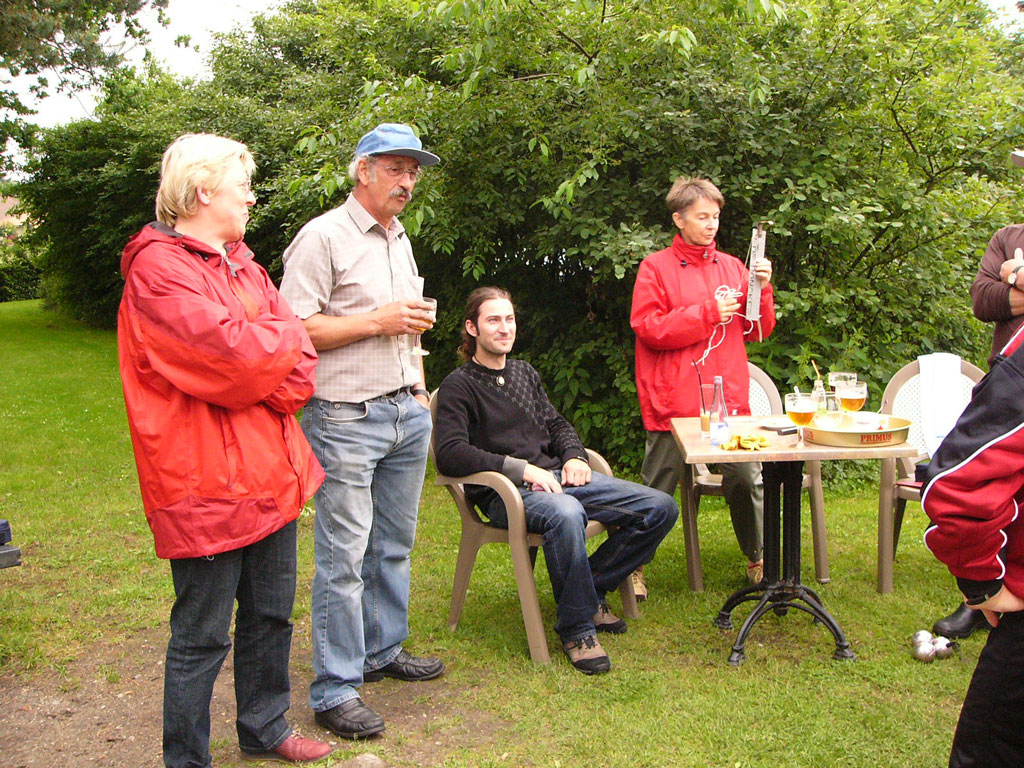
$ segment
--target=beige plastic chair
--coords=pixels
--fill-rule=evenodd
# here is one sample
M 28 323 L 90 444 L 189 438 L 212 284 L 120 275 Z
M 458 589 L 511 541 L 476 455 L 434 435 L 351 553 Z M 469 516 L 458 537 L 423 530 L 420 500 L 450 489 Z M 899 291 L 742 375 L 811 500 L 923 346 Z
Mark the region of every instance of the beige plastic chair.
M 893 589 L 893 566 L 907 501 L 921 502 L 921 484 L 914 480 L 915 464 L 930 458 L 926 448 L 921 425 L 921 404 L 920 363 L 915 360 L 901 368 L 890 380 L 884 392 L 879 412 L 911 420 L 907 442 L 919 449 L 917 458 L 882 459 L 879 504 L 878 545 L 878 593 L 890 593 Z M 959 399 L 949 405 L 961 411 L 970 399 L 972 390 L 984 375 L 983 371 L 969 362 L 960 360 Z
M 722 476 L 711 472 L 706 464 L 695 464 L 692 471 L 693 482 L 687 487 L 687 476 L 685 472 L 682 480 L 684 537 L 686 549 L 689 586 L 692 591 L 703 591 L 704 587 L 696 519 L 699 508 L 700 498 L 705 495 L 723 496 Z M 816 579 L 822 583 L 830 581 L 820 461 L 807 461 L 803 478 L 803 488 L 809 491 L 810 501 L 813 545 Z M 757 366 L 748 362 L 750 380 L 749 393 L 749 406 L 753 416 L 779 415 L 784 413 L 781 396 L 771 378 Z
M 478 551 L 486 543 L 502 543 L 509 545 L 531 658 L 536 664 L 548 664 L 550 658 L 534 575 L 534 561 L 537 548 L 544 544 L 543 536 L 527 532 L 522 498 L 517 487 L 505 476 L 497 472 L 485 471 L 461 477 L 448 477 L 438 473 L 435 484 L 447 487 L 460 513 L 462 528 L 448 619 L 448 627 L 454 631 L 458 625 Z M 509 523 L 508 530 L 488 525 L 465 496 L 465 484 L 485 486 L 497 491 L 505 506 Z M 623 615 L 627 618 L 638 618 L 639 612 L 629 576 L 620 585 Z M 595 451 L 587 449 L 592 470 L 610 476 L 614 475 L 607 461 Z M 590 538 L 606 531 L 607 526 L 592 520 L 587 526 L 586 535 Z M 431 414 L 436 421 L 436 389 L 430 400 Z M 430 459 L 434 461 L 433 436 L 430 445 Z

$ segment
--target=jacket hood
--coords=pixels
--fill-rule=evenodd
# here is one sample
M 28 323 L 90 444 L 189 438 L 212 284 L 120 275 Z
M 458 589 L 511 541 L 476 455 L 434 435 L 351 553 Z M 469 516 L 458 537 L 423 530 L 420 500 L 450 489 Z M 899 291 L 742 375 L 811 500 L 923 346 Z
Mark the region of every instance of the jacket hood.
M 213 266 L 218 266 L 222 255 L 211 246 L 190 236 L 184 235 L 157 220 L 146 225 L 130 240 L 122 251 L 121 266 L 121 274 L 126 280 L 136 258 L 146 247 L 155 242 L 181 246 L 185 250 L 207 259 L 211 258 L 216 259 Z M 229 245 L 227 254 L 228 260 L 251 259 L 252 255 L 243 240 Z

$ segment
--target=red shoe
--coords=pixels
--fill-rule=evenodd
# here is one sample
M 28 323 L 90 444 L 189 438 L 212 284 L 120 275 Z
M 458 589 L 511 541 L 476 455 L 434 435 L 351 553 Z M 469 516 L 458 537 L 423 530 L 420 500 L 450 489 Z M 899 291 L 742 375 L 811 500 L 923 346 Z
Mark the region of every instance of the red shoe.
M 242 751 L 242 755 L 245 759 L 256 760 L 273 760 L 298 763 L 315 761 L 327 756 L 333 749 L 329 744 L 304 737 L 294 731 L 275 750 L 264 752 L 254 752 Z

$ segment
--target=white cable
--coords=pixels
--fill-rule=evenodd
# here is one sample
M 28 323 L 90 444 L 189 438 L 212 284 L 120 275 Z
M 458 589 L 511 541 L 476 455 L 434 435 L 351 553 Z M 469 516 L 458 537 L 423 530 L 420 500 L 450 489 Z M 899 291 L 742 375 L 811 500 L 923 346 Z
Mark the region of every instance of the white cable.
M 733 317 L 737 316 L 741 317 L 749 323 L 749 327 L 744 331 L 744 335 L 750 333 L 756 325 L 760 339 L 762 334 L 760 319 L 752 321 L 741 312 L 737 312 L 726 321 L 721 321 L 714 327 L 706 348 L 695 364 L 703 365 L 711 351 L 721 345 L 725 338 L 725 327 L 731 322 Z M 718 301 L 728 297 L 739 298 L 743 292 L 723 284 L 714 291 L 714 298 Z M 721 337 L 716 343 L 715 338 L 720 327 L 723 331 Z

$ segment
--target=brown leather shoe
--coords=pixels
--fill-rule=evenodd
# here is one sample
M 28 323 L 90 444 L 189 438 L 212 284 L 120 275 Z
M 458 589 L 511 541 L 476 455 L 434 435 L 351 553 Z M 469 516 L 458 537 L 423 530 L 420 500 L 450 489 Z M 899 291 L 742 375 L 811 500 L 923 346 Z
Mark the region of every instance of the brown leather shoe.
M 563 650 L 574 667 L 585 674 L 591 675 L 607 672 L 611 669 L 610 660 L 597 639 L 596 635 L 588 635 L 579 640 L 563 643 Z
M 271 760 L 300 763 L 316 761 L 325 757 L 332 752 L 332 748 L 329 744 L 304 737 L 294 731 L 274 750 L 263 752 L 256 752 L 242 751 L 243 758 L 251 760 Z

